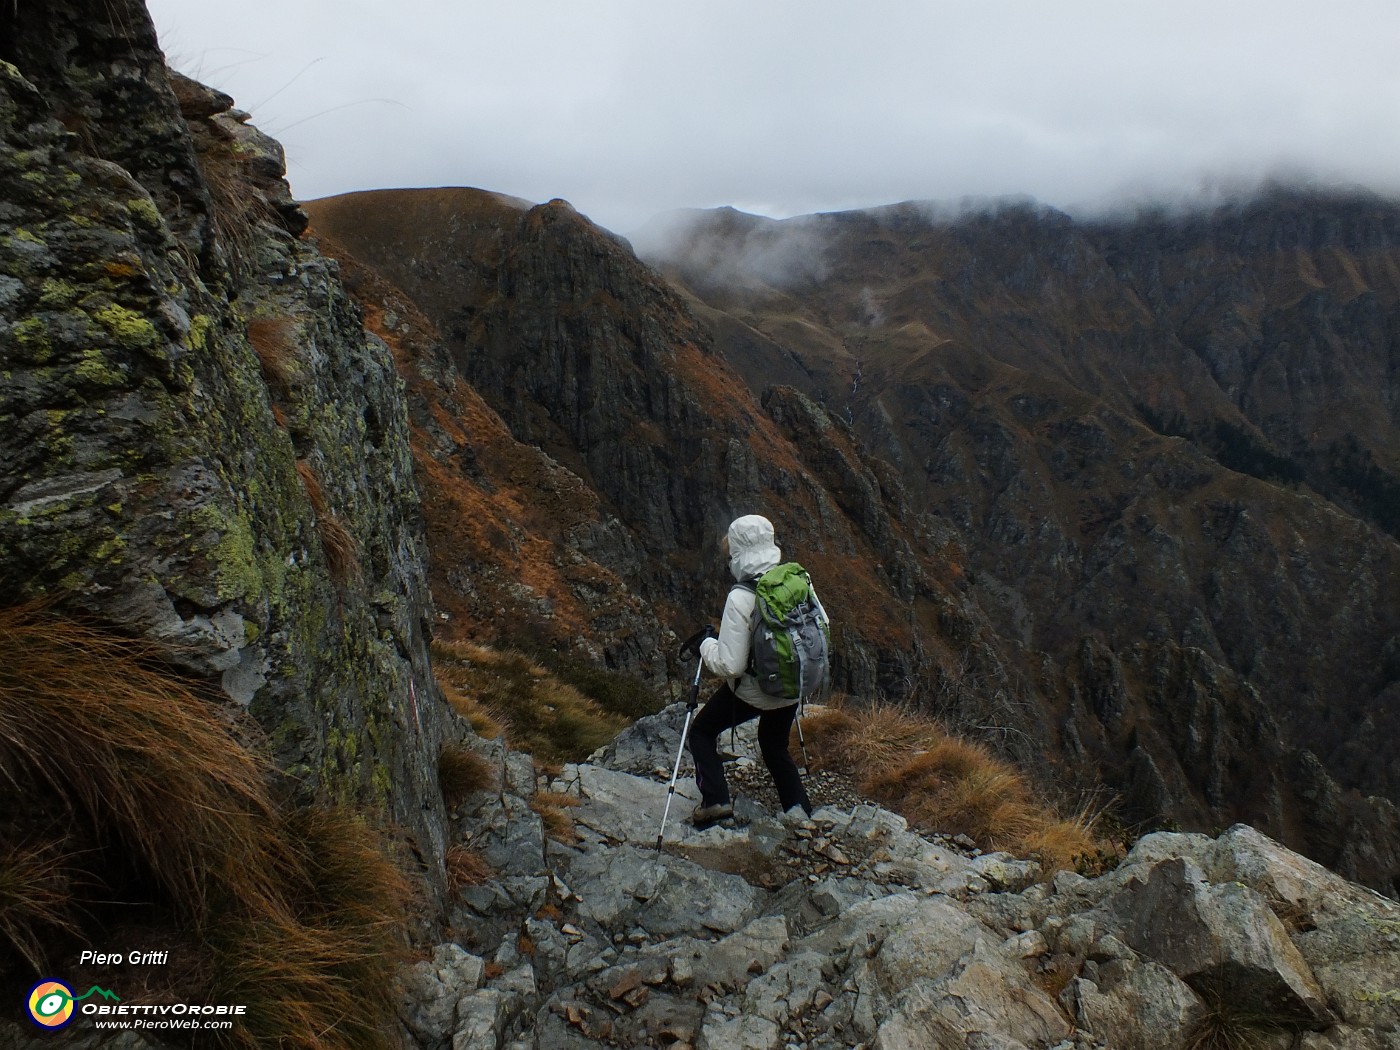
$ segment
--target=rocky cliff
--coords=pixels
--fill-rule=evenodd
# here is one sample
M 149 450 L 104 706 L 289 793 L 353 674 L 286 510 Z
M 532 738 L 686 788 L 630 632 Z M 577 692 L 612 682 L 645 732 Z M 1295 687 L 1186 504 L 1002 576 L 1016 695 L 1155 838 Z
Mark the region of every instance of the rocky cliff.
M 424 531 L 399 378 L 385 345 L 365 333 L 358 308 L 340 285 L 336 267 L 300 238 L 306 223 L 282 180 L 282 152 L 223 97 L 168 71 L 143 4 L 118 2 L 7 5 L 0 13 L 0 455 L 0 574 L 6 604 L 29 601 L 154 648 L 171 674 L 215 687 L 221 716 L 269 749 L 301 799 L 338 799 L 378 810 L 402 829 L 422 862 L 429 889 L 441 892 L 442 808 L 436 773 L 437 752 L 451 732 L 428 662 Z
M 911 635 L 905 612 L 884 601 L 889 573 L 908 573 L 907 558 L 889 563 L 801 458 L 784 426 L 802 425 L 819 431 L 833 471 L 844 471 L 858 488 L 874 481 L 814 406 L 794 395 L 783 424 L 753 398 L 673 291 L 618 239 L 590 223 L 561 200 L 535 207 L 472 189 L 368 192 L 308 204 L 315 234 L 350 267 L 374 273 L 375 303 L 410 302 L 420 315 L 416 348 L 404 354 L 407 373 L 434 377 L 432 382 L 409 381 L 428 405 L 460 379 L 487 403 L 519 445 L 544 452 L 553 466 L 551 478 L 530 482 L 522 469 L 490 482 L 515 487 L 525 481 L 531 504 L 549 511 L 526 535 L 541 535 L 546 572 L 521 572 L 517 580 L 533 594 L 521 620 L 475 615 L 463 630 L 521 632 L 548 615 L 547 633 L 569 645 L 571 635 L 591 640 L 611 666 L 661 677 L 660 633 L 626 624 L 607 630 L 607 604 L 601 622 L 588 612 L 596 602 L 632 594 L 668 637 L 721 608 L 728 581 L 716 545 L 730 519 L 760 506 L 780 525 L 784 540 L 822 575 L 824 598 L 861 614 L 843 617 L 842 682 L 867 694 L 908 664 Z M 435 464 L 428 504 L 452 487 L 452 450 L 434 437 L 425 457 Z M 581 513 L 577 493 L 597 503 Z M 888 513 L 872 504 L 867 512 L 883 519 Z M 459 527 L 439 518 L 443 531 Z

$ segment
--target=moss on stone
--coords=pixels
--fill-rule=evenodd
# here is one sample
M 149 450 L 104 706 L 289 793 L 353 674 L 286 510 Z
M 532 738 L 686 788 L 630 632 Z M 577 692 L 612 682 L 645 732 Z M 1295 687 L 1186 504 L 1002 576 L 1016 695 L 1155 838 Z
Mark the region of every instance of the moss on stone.
M 58 585 L 62 590 L 71 591 L 76 591 L 82 588 L 89 580 L 82 572 L 75 571 L 67 574 L 60 580 Z
M 46 322 L 40 317 L 35 316 L 22 319 L 11 327 L 11 335 L 15 343 L 25 354 L 29 360 L 36 364 L 45 364 L 51 356 L 52 348 Z
M 68 281 L 53 277 L 45 279 L 41 287 L 39 302 L 41 306 L 51 309 L 65 309 L 73 305 L 79 297 L 80 293 L 78 289 Z
M 143 349 L 151 346 L 159 340 L 159 336 L 154 326 L 147 318 L 119 304 L 113 303 L 95 312 L 93 316 L 115 337 L 122 346 L 131 349 Z
M 81 359 L 74 370 L 74 375 L 87 382 L 103 386 L 117 386 L 125 380 L 121 370 L 113 367 L 101 350 L 90 348 L 83 351 Z
M 214 318 L 208 314 L 198 313 L 191 318 L 189 330 L 184 341 L 188 348 L 195 351 L 204 351 L 207 347 L 209 335 L 215 326 Z
M 256 552 L 256 543 L 251 526 L 239 511 L 227 516 L 211 503 L 194 508 L 192 513 L 193 523 L 202 531 L 210 531 L 218 534 L 218 539 L 208 548 L 207 553 L 214 566 L 217 593 L 223 600 L 254 599 L 263 592 L 264 579 Z
M 146 198 L 138 198 L 125 201 L 127 210 L 136 218 L 152 229 L 158 229 L 162 224 L 163 220 L 161 214 L 152 201 Z
M 126 546 L 124 539 L 119 535 L 114 534 L 95 546 L 91 552 L 92 558 L 97 561 L 115 564 L 121 562 Z
M 374 792 L 374 802 L 381 807 L 387 808 L 392 804 L 394 785 L 391 775 L 386 765 L 382 763 L 375 763 L 372 774 L 372 785 Z

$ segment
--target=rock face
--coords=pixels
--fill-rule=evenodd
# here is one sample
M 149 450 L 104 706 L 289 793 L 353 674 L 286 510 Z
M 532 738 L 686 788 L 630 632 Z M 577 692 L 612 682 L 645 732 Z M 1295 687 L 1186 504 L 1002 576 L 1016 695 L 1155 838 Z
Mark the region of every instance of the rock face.
M 366 308 L 366 325 L 385 340 L 405 381 L 415 465 L 424 493 L 424 514 L 433 552 L 430 577 L 441 629 L 447 634 L 493 642 L 555 646 L 613 667 L 624 667 L 657 680 L 665 677 L 662 617 L 631 582 L 644 576 L 645 560 L 634 538 L 601 495 L 537 444 L 518 440 L 498 413 L 466 379 L 441 330 L 407 293 L 361 261 L 327 231 L 340 230 L 339 209 L 355 202 L 315 202 L 315 237 L 341 263 L 348 284 Z M 450 242 L 440 253 L 471 269 L 492 256 L 484 234 L 495 227 L 468 206 L 474 198 L 456 191 L 425 191 L 412 197 L 412 219 Z M 525 203 L 482 193 L 476 212 L 515 217 Z M 351 208 L 350 229 L 358 229 L 362 212 Z
M 566 767 L 553 782 L 536 781 L 527 763 L 500 754 L 504 787 L 468 798 L 454 819 L 499 866 L 499 879 L 465 889 L 452 921 L 460 936 L 414 967 L 402 996 L 405 1026 L 421 1048 L 549 1048 L 665 1045 L 701 1048 L 1020 1048 L 1181 1050 L 1222 1029 L 1262 1047 L 1400 1047 L 1396 981 L 1400 971 L 1400 905 L 1344 880 L 1241 824 L 1217 837 L 1160 833 L 1143 838 L 1116 870 L 1092 880 L 1066 871 L 1043 883 L 1036 864 L 1000 854 L 983 855 L 911 831 L 902 818 L 872 806 L 819 809 L 810 820 L 777 819 L 740 795 L 735 826 L 697 831 L 682 819 L 697 800 L 691 780 L 684 779 L 665 827 L 665 849 L 655 849 L 666 797 L 665 776 L 623 770 L 668 768 L 683 711 L 677 705 L 622 737 L 592 762 Z M 550 840 L 527 804 L 536 788 L 573 794 L 574 841 Z
M 340 285 L 336 266 L 298 238 L 307 221 L 289 200 L 279 148 L 249 125 L 227 98 L 168 72 L 142 4 L 110 0 L 98 16 L 87 2 L 7 5 L 0 15 L 0 350 L 5 376 L 0 399 L 0 574 L 8 603 L 34 597 L 160 645 L 173 668 L 217 684 L 233 714 L 250 713 L 284 768 L 311 794 L 380 806 L 409 834 L 439 889 L 444 832 L 435 758 L 450 728 L 427 661 L 425 546 L 401 386 L 386 348 L 363 331 L 359 310 Z
M 740 799 L 736 826 L 697 831 L 683 821 L 694 792 L 686 780 L 665 819 L 675 710 L 556 776 L 477 740 L 503 772 L 498 789 L 470 796 L 448 820 L 435 775 L 440 747 L 458 734 L 430 674 L 424 526 L 414 474 L 427 481 L 430 525 L 488 507 L 445 576 L 460 618 L 515 617 L 557 643 L 585 616 L 592 655 L 658 677 L 667 627 L 719 602 L 727 580 L 701 583 L 723 523 L 741 510 L 767 509 L 816 574 L 842 625 L 844 684 L 912 696 L 957 717 L 997 720 L 1031 755 L 1050 750 L 1122 783 L 1141 813 L 1204 821 L 1249 807 L 1327 860 L 1394 890 L 1400 847 L 1395 806 L 1338 787 L 1395 785 L 1392 757 L 1368 745 L 1394 723 L 1397 552 L 1387 530 L 1393 374 L 1345 340 L 1358 329 L 1392 353 L 1395 299 L 1385 282 L 1389 227 L 1369 219 L 1237 223 L 1218 239 L 1245 263 L 1262 236 L 1271 253 L 1374 250 L 1359 264 L 1294 266 L 1217 303 L 1210 267 L 1188 265 L 1204 234 L 1161 225 L 1135 238 L 1015 213 L 992 224 L 997 237 L 1025 236 L 1025 254 L 993 257 L 1003 352 L 946 347 L 899 246 L 858 218 L 833 219 L 910 286 L 843 301 L 820 254 L 757 253 L 765 287 L 711 276 L 694 311 L 621 243 L 558 202 L 536 208 L 481 195 L 417 198 L 444 213 L 442 252 L 407 252 L 378 196 L 318 209 L 318 222 L 379 216 L 349 269 L 387 343 L 367 333 L 334 265 L 302 238 L 307 221 L 282 182 L 282 153 L 221 96 L 167 72 L 145 12 L 134 0 L 0 5 L 0 575 L 8 602 L 37 599 L 159 646 L 170 668 L 221 689 L 227 716 L 259 731 L 306 795 L 371 803 L 393 816 L 421 857 L 430 903 L 446 904 L 442 857 L 469 841 L 495 875 L 454 889 L 451 938 L 410 970 L 401 987 L 403 1035 L 424 1048 L 617 1046 L 1183 1048 L 1230 1025 L 1252 1031 L 1261 1046 L 1395 1050 L 1400 908 L 1239 824 L 1220 836 L 1151 834 L 1109 875 L 1038 882 L 1034 863 L 914 834 L 899 817 L 867 805 L 785 822 Z M 1100 326 L 1174 362 L 1175 386 L 1131 401 L 1150 369 L 1049 352 L 1071 328 L 1031 325 L 1072 288 L 1090 288 Z M 540 789 L 572 795 L 570 842 L 545 836 Z M 1351 431 L 1328 413 L 1350 376 L 1375 387 Z M 980 302 L 978 266 L 950 267 L 968 309 Z M 842 324 L 888 329 L 889 343 L 857 340 Z M 962 252 L 983 233 L 973 223 L 949 235 Z M 814 298 L 849 317 L 809 317 Z M 1297 674 L 1305 703 L 1279 701 Z M 1139 304 L 1103 289 L 1129 281 Z

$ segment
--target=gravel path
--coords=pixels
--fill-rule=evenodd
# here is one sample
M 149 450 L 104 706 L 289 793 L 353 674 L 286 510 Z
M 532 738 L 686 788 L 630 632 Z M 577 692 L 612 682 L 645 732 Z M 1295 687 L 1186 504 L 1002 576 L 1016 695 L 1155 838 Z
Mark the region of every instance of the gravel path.
M 878 805 L 874 801 L 861 794 L 852 778 L 838 771 L 822 769 L 808 771 L 802 778 L 814 810 L 828 805 L 847 810 L 862 804 Z M 770 775 L 762 762 L 742 758 L 725 764 L 725 773 L 733 796 L 742 795 L 757 802 L 774 815 L 781 813 L 778 797 Z

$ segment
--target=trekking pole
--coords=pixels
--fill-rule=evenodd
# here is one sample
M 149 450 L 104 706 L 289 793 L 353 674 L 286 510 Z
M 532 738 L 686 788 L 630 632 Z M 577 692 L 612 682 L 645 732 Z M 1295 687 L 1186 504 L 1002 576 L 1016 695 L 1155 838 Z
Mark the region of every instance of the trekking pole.
M 668 789 L 661 827 L 658 833 L 657 846 L 658 853 L 662 848 L 664 830 L 675 791 L 680 766 L 685 747 L 690 722 L 697 705 L 700 678 L 703 664 L 697 653 L 697 663 L 687 703 L 687 708 L 680 743 Z
M 796 719 L 797 730 L 802 757 L 802 766 L 801 771 L 804 776 L 808 774 L 809 770 L 809 766 L 807 752 L 802 727 L 801 718 L 803 706 L 801 701 L 799 701 Z

